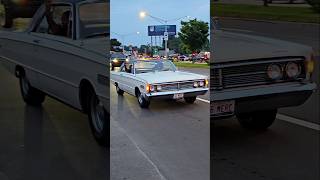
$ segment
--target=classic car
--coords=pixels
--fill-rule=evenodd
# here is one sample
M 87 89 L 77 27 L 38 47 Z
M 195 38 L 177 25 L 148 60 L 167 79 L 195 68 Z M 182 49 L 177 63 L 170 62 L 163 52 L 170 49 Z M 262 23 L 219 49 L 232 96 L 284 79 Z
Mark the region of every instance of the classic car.
M 188 103 L 194 103 L 197 96 L 205 94 L 208 90 L 208 81 L 206 76 L 196 74 L 187 72 L 179 71 L 171 61 L 167 60 L 131 60 L 126 62 L 120 67 L 120 71 L 111 71 L 110 80 L 115 85 L 117 93 L 121 96 L 125 92 L 137 97 L 140 107 L 144 108 L 148 108 L 151 99 L 157 98 L 170 99 L 184 99 Z
M 16 18 L 32 18 L 35 13 L 44 1 L 42 0 L 0 0 L 1 3 L 4 7 L 5 19 L 4 17 L 5 22 L 3 26 L 5 28 L 11 28 L 13 24 L 13 20 Z
M 276 117 L 278 108 L 302 105 L 313 92 L 317 85 L 311 81 L 311 77 L 314 67 L 313 51 L 311 47 L 294 43 L 263 37 L 243 34 L 230 32 L 215 28 L 217 22 L 216 18 L 212 23 L 214 29 L 212 33 L 213 49 L 213 57 L 211 60 L 211 82 L 210 86 L 211 98 L 211 107 L 210 115 L 213 120 L 221 119 L 235 115 L 243 127 L 250 129 L 265 129 L 272 125 Z
M 122 53 L 112 53 L 110 59 L 111 66 L 111 70 L 114 70 L 115 67 L 120 67 L 124 62 L 129 60 L 129 58 L 127 58 L 127 56 Z
M 4 31 L 0 32 L 0 58 L 3 65 L 19 79 L 22 97 L 26 104 L 36 106 L 41 105 L 47 95 L 57 99 L 83 112 L 88 114 L 89 122 L 95 139 L 102 145 L 106 145 L 108 140 L 109 124 L 109 83 L 109 53 L 107 50 L 109 43 L 108 39 L 109 33 L 108 25 L 109 17 L 108 8 L 109 4 L 104 0 L 62 0 L 60 1 L 53 1 L 50 6 L 42 5 L 35 14 L 30 25 L 25 32 Z M 67 22 L 58 22 L 60 21 L 67 20 Z M 54 23 L 55 31 L 53 28 Z

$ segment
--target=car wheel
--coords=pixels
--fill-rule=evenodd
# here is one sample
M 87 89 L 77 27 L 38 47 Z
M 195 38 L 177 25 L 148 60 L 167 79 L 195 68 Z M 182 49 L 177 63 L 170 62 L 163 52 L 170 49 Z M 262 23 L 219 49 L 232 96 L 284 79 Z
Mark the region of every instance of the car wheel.
M 141 108 L 148 108 L 150 104 L 150 101 L 144 97 L 142 93 L 138 93 L 137 100 L 138 98 L 138 102 Z
M 106 146 L 108 143 L 109 138 L 107 138 L 108 136 L 109 129 L 108 124 L 110 116 L 109 115 L 93 90 L 91 89 L 88 95 L 88 114 L 90 126 L 94 137 L 98 143 L 102 146 Z
M 3 28 L 11 28 L 13 25 L 13 20 L 12 13 L 11 9 L 7 6 L 5 8 L 5 22 L 3 26 Z
M 116 85 L 116 91 L 118 95 L 123 95 L 124 93 L 124 91 L 120 89 L 118 85 Z
M 21 75 L 19 79 L 20 85 L 21 94 L 25 103 L 29 105 L 35 106 L 39 106 L 44 102 L 45 98 L 45 94 L 41 91 L 31 86 L 31 85 L 26 75 Z
M 259 111 L 254 112 L 241 114 L 237 115 L 238 120 L 242 127 L 249 129 L 262 130 L 266 129 L 272 125 L 276 117 L 277 111 L 277 109 L 273 110 Z
M 184 97 L 185 102 L 190 103 L 188 104 L 193 104 L 195 102 L 196 98 L 197 97 Z

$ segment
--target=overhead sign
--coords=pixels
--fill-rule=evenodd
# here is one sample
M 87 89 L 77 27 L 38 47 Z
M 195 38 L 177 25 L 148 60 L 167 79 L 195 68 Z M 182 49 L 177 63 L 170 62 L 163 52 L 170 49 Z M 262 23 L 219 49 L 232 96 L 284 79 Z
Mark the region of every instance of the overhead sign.
M 176 25 L 155 25 L 151 26 L 148 26 L 148 36 L 163 36 L 165 35 L 165 31 L 166 33 L 167 31 L 169 36 L 174 35 L 176 35 Z

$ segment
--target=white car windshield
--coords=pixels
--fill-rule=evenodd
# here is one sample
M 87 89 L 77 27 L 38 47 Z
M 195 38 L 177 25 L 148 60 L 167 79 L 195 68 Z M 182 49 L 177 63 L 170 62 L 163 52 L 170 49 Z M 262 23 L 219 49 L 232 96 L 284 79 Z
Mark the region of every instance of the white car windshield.
M 134 66 L 135 68 L 135 72 L 136 74 L 152 72 L 167 71 L 176 71 L 176 68 L 174 64 L 170 61 L 137 61 Z

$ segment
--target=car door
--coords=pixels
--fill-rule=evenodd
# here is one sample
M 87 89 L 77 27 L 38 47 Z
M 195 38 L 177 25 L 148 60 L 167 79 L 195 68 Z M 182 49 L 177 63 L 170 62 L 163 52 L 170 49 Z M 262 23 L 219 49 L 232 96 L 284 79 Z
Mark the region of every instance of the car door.
M 128 84 L 129 82 L 126 70 L 125 64 L 123 64 L 120 69 L 120 70 L 115 77 L 116 79 L 117 85 L 118 83 L 119 88 L 127 92 L 129 92 L 130 89 L 129 88 Z
M 24 32 L 2 32 L 0 40 L 0 57 L 4 60 L 3 63 L 6 68 L 11 72 L 14 73 L 16 65 L 19 65 L 24 68 L 24 70 L 29 81 L 32 86 L 37 88 L 38 86 L 38 81 L 37 77 L 38 65 L 34 59 L 34 44 L 33 40 L 28 33 Z
M 58 4 L 53 6 L 53 15 L 51 20 L 50 20 L 44 15 L 38 25 L 30 34 L 34 37 L 34 41 L 37 45 L 35 51 L 35 58 L 39 64 L 41 71 L 38 76 L 41 89 L 51 95 L 67 103 L 77 107 L 78 103 L 78 80 L 82 73 L 74 69 L 81 61 L 81 57 L 77 56 L 78 47 L 75 40 L 73 40 L 72 28 L 74 27 L 72 24 L 72 10 L 71 5 L 65 4 Z M 50 22 L 52 19 L 57 24 L 63 24 L 59 20 L 59 16 L 63 16 L 67 12 L 69 12 L 69 18 L 68 29 L 72 30 L 68 31 L 67 36 L 65 36 L 65 33 L 55 32 L 51 26 Z M 60 17 L 62 22 L 63 17 Z
M 136 86 L 135 82 L 134 67 L 134 63 L 126 63 L 127 71 L 122 73 L 124 74 L 122 75 L 125 83 L 126 87 L 125 87 L 127 92 L 134 95 L 135 88 Z

